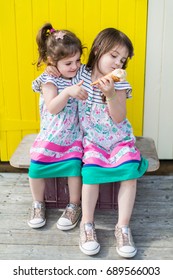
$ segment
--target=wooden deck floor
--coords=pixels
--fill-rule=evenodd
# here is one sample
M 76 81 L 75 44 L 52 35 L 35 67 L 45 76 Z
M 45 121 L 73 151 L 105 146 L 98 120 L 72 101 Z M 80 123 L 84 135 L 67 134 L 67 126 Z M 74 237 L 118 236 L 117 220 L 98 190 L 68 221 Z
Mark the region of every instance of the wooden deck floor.
M 1 202 L 0 207 L 0 260 L 7 260 L 78 260 L 117 260 L 122 259 L 117 255 L 115 247 L 114 228 L 117 217 L 117 210 L 96 210 L 96 227 L 98 236 L 101 246 L 101 251 L 96 256 L 90 257 L 81 253 L 78 246 L 79 227 L 67 232 L 62 232 L 56 228 L 56 222 L 62 211 L 58 209 L 47 209 L 47 223 L 44 228 L 35 230 L 28 227 L 26 222 L 28 217 L 29 209 L 31 206 L 31 196 L 29 188 L 27 174 L 25 173 L 0 173 L 0 198 Z M 138 188 L 136 201 L 131 223 L 134 240 L 138 248 L 138 252 L 134 259 L 139 260 L 173 260 L 173 176 L 149 176 L 142 177 L 138 182 Z

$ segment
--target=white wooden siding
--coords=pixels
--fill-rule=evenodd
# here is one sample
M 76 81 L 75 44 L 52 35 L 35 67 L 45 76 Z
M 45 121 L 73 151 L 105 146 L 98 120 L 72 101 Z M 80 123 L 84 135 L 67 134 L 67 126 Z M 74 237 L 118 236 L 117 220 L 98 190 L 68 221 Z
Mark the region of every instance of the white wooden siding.
M 145 91 L 144 116 L 144 126 L 143 135 L 151 137 L 155 140 L 158 155 L 160 159 L 173 159 L 173 68 L 173 27 L 173 0 L 148 0 L 148 17 L 147 40 L 146 70 Z

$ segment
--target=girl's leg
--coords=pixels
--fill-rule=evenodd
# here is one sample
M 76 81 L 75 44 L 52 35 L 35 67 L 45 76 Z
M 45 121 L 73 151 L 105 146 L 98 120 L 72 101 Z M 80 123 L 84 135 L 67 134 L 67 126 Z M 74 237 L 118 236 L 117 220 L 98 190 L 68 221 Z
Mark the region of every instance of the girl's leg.
M 93 185 L 83 185 L 82 190 L 82 224 L 87 223 L 93 223 L 94 221 L 94 215 L 96 204 L 98 199 L 99 191 L 99 185 L 97 184 Z
M 45 186 L 45 180 L 43 178 L 37 179 L 29 178 L 29 182 L 32 196 L 33 197 L 33 201 L 35 201 L 44 202 Z
M 29 178 L 30 187 L 32 196 L 33 198 L 33 202 L 32 207 L 30 220 L 28 221 L 28 225 L 33 228 L 39 228 L 45 225 L 46 221 L 45 214 L 45 205 L 44 201 L 45 185 L 45 180 L 41 178 L 39 179 L 35 179 Z
M 69 230 L 75 227 L 79 221 L 81 217 L 81 212 L 82 214 L 80 203 L 81 205 L 81 195 L 82 181 L 81 177 L 70 177 L 68 178 L 69 196 L 69 203 L 66 207 L 63 213 L 57 222 L 57 228 L 63 230 Z
M 94 215 L 96 204 L 98 199 L 99 191 L 99 185 L 83 185 L 82 190 L 82 219 L 80 227 L 80 237 L 79 246 L 81 251 L 85 254 L 89 255 L 93 255 L 97 254 L 100 250 L 100 244 L 98 243 L 95 229 L 94 220 Z
M 82 185 L 82 181 L 81 177 L 69 177 L 68 179 L 69 195 L 69 202 L 74 204 L 79 205 L 81 204 L 81 195 Z
M 124 181 L 120 183 L 120 187 L 118 195 L 118 212 L 119 216 L 118 221 L 118 226 L 121 227 L 124 225 L 129 225 L 134 205 L 136 195 L 136 191 L 137 181 L 135 180 L 127 180 L 129 181 Z
M 137 252 L 137 250 L 134 244 L 131 232 L 129 225 L 134 205 L 136 195 L 136 191 L 137 181 L 135 180 L 127 180 L 129 181 L 125 181 L 121 182 L 118 197 L 118 222 L 115 228 L 115 236 L 117 241 L 117 245 L 116 249 L 119 255 L 126 258 L 131 258 L 135 256 Z

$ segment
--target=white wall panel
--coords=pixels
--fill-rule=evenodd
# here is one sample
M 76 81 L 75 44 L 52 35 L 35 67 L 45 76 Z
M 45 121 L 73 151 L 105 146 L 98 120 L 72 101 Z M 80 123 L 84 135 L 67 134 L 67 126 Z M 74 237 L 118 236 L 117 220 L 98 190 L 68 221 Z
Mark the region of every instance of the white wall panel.
M 149 0 L 148 4 L 148 17 L 147 40 L 146 72 L 145 89 L 144 119 L 144 136 L 152 137 L 155 141 L 158 153 L 160 159 L 173 159 L 173 69 L 172 71 L 173 63 L 173 33 L 172 29 L 173 23 L 173 0 Z

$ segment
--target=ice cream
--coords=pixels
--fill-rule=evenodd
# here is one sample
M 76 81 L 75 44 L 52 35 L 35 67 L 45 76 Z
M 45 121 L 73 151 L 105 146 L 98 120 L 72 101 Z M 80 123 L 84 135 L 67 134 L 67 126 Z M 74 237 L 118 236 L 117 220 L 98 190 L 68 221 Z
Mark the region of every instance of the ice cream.
M 103 77 L 107 78 L 105 77 L 111 77 L 114 81 L 115 82 L 121 82 L 125 80 L 126 76 L 127 75 L 125 70 L 123 69 L 116 69 L 114 70 L 108 74 Z M 96 82 L 91 83 L 91 85 L 95 85 L 100 82 L 99 81 L 99 80 L 94 81 Z

